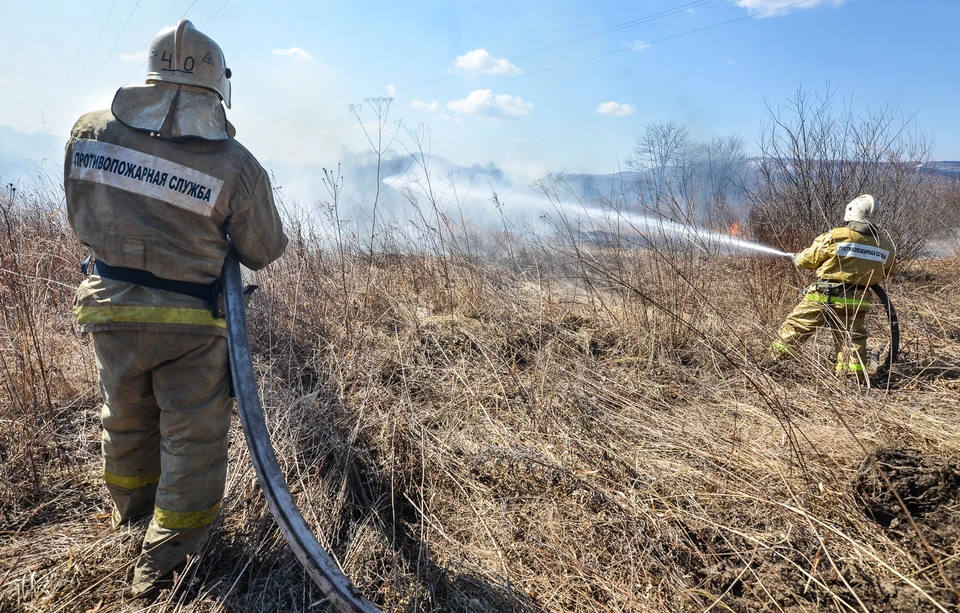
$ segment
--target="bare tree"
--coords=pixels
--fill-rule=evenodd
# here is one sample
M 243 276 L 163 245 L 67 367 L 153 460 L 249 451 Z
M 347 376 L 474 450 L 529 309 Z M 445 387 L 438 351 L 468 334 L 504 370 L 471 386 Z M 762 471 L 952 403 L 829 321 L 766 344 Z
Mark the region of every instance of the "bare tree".
M 734 204 L 741 199 L 743 181 L 748 165 L 746 150 L 746 142 L 738 133 L 724 137 L 714 136 L 702 151 L 702 160 L 707 166 L 703 174 L 704 180 L 705 197 L 710 206 L 710 222 L 725 228 L 738 220 L 739 212 Z
M 633 156 L 626 161 L 629 168 L 650 174 L 652 178 L 650 192 L 653 199 L 653 204 L 658 210 L 672 201 L 672 174 L 674 170 L 686 156 L 686 151 L 690 145 L 688 132 L 685 126 L 671 121 L 666 123 L 655 123 L 647 126 L 642 136 L 638 137 Z
M 673 122 L 650 124 L 637 140 L 633 156 L 627 159 L 628 168 L 644 173 L 637 188 L 645 207 L 659 215 L 665 215 L 687 224 L 704 224 L 726 228 L 740 216 L 731 203 L 741 199 L 743 176 L 746 166 L 745 141 L 739 135 L 715 136 L 708 142 L 699 143 L 692 140 L 685 126 Z
M 751 208 L 751 229 L 760 240 L 787 250 L 794 250 L 810 242 L 818 234 L 841 223 L 845 204 L 862 193 L 870 193 L 881 199 L 881 223 L 894 240 L 902 257 L 914 257 L 929 239 L 942 229 L 942 199 L 936 196 L 942 186 L 935 176 L 922 170 L 931 149 L 923 135 L 914 130 L 913 118 L 888 105 L 862 116 L 854 111 L 850 100 L 839 101 L 835 90 L 828 87 L 823 95 L 799 89 L 790 100 L 775 108 L 768 103 L 769 122 L 764 128 L 759 143 L 761 154 L 758 164 L 756 182 L 748 192 Z

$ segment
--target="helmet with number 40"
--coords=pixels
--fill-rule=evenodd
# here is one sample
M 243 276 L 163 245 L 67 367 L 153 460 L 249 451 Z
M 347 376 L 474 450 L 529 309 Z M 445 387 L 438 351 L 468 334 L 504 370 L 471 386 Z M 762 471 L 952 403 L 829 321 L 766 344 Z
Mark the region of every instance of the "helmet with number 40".
M 205 88 L 216 92 L 227 108 L 231 108 L 231 96 L 230 71 L 226 66 L 224 56 L 220 47 L 208 36 L 196 29 L 189 20 L 182 19 L 176 26 L 163 29 L 152 39 L 148 55 L 147 74 L 146 83 L 160 82 L 181 84 Z

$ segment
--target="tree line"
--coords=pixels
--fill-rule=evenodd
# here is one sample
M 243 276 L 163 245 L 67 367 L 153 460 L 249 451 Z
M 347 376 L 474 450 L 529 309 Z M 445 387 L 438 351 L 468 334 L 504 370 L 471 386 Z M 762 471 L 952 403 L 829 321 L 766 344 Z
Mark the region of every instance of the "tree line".
M 923 254 L 934 240 L 956 241 L 960 218 L 960 181 L 930 168 L 932 144 L 916 125 L 914 118 L 889 105 L 862 114 L 854 110 L 852 100 L 839 98 L 837 90 L 828 88 L 823 94 L 800 89 L 784 103 L 767 105 L 767 118 L 756 143 L 757 155 L 748 154 L 747 141 L 739 135 L 715 136 L 703 143 L 693 139 L 684 125 L 674 122 L 649 124 L 637 139 L 632 156 L 625 161 L 629 169 L 640 172 L 630 206 L 687 224 L 741 232 L 753 239 L 786 251 L 796 251 L 828 228 L 841 225 L 845 204 L 862 193 L 871 193 L 882 201 L 880 224 L 896 243 L 901 257 L 912 258 Z

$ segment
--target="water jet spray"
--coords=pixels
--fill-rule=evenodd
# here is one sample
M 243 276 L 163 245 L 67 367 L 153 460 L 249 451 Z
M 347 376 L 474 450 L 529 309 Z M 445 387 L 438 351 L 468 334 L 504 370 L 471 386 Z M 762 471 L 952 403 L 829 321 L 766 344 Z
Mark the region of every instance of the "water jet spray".
M 751 251 L 764 255 L 792 258 L 795 254 L 785 252 L 772 247 L 736 236 L 681 223 L 658 217 L 636 214 L 624 211 L 617 211 L 616 216 L 626 222 L 631 230 L 645 236 L 655 233 L 662 236 L 668 234 L 677 236 L 688 241 L 694 246 L 706 251 L 713 253 L 721 251 Z M 588 218 L 592 212 L 606 216 L 611 212 L 598 209 L 588 209 L 576 212 L 585 212 Z

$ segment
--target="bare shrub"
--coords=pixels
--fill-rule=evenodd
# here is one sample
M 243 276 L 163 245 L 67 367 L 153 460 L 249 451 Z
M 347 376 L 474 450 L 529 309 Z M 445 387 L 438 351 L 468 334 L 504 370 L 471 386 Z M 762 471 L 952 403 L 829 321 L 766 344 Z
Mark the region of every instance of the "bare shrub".
M 0 197 L 0 331 L 0 420 L 4 425 L 0 432 L 0 516 L 11 522 L 14 518 L 33 515 L 35 507 L 54 494 L 49 471 L 70 471 L 74 460 L 71 452 L 64 444 L 61 427 L 75 417 L 75 406 L 90 402 L 90 370 L 80 357 L 86 349 L 74 338 L 71 305 L 74 286 L 79 277 L 80 247 L 67 226 L 61 206 L 62 198 L 54 199 L 55 191 L 38 190 L 24 193 L 10 185 Z
M 899 258 L 910 259 L 919 254 L 927 242 L 944 230 L 943 182 L 923 169 L 929 158 L 930 144 L 914 125 L 913 118 L 894 107 L 884 106 L 862 115 L 854 111 L 852 100 L 839 100 L 837 90 L 828 87 L 822 95 L 801 89 L 790 99 L 778 106 L 768 105 L 769 121 L 759 140 L 758 177 L 748 192 L 751 207 L 750 224 L 753 235 L 761 241 L 789 251 L 795 251 L 811 242 L 814 237 L 832 227 L 841 225 L 846 203 L 862 193 L 874 194 L 882 202 L 880 223 L 897 245 Z

